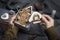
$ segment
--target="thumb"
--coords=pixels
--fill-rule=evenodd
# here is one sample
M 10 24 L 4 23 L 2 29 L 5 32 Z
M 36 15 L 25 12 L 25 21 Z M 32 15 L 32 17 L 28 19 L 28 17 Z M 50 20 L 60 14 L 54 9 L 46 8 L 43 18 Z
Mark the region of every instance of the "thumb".
M 42 21 L 46 23 L 47 25 L 48 21 L 43 15 L 42 17 Z

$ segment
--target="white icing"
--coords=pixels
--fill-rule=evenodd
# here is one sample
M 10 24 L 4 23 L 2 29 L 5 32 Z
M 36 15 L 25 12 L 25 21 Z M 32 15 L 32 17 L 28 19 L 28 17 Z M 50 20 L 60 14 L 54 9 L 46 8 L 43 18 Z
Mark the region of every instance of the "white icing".
M 33 20 L 33 18 L 35 15 L 39 15 L 39 18 L 41 18 L 41 14 L 38 12 L 33 12 L 30 18 L 29 17 L 29 22 L 32 22 Z
M 33 22 L 33 24 L 40 23 L 42 21 L 35 21 L 37 22 Z
M 37 16 L 33 18 L 36 20 L 39 18 Z
M 9 18 L 9 14 L 7 13 L 3 13 L 5 14 L 1 15 L 1 19 L 8 19 Z

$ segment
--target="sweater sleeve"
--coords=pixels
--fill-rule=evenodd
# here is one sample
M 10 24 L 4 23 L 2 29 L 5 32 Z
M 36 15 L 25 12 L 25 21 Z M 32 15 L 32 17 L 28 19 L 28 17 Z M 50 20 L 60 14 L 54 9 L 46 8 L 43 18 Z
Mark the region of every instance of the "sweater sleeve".
M 16 40 L 17 38 L 18 28 L 14 26 L 12 29 L 11 26 L 7 29 L 9 30 L 6 30 L 3 36 L 2 40 Z
M 50 40 L 60 40 L 60 38 L 55 31 L 54 27 L 52 27 L 48 29 L 47 28 L 46 33 L 47 33 Z

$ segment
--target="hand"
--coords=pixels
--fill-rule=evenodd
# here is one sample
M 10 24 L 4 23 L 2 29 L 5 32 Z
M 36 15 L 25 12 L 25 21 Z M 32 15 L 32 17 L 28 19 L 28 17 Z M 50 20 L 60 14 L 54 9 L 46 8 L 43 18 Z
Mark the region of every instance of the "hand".
M 45 23 L 46 27 L 46 28 L 50 28 L 50 27 L 54 26 L 54 22 L 53 18 L 52 18 L 48 15 L 42 15 L 42 21 Z
M 11 19 L 9 23 L 12 25 L 14 25 L 14 23 L 13 23 L 16 17 L 15 14 Z

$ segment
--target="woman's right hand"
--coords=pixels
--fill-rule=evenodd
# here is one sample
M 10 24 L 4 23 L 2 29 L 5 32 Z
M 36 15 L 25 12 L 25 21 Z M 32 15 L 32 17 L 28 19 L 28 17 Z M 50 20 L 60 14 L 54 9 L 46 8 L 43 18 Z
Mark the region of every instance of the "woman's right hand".
M 15 20 L 16 16 L 14 15 L 11 19 L 9 23 L 12 25 L 14 25 L 14 23 L 13 23 Z

